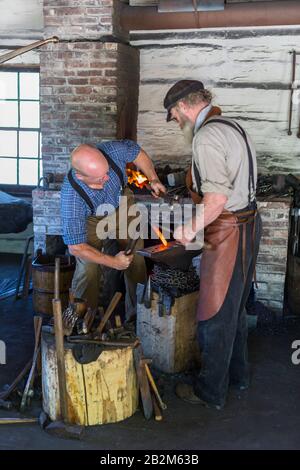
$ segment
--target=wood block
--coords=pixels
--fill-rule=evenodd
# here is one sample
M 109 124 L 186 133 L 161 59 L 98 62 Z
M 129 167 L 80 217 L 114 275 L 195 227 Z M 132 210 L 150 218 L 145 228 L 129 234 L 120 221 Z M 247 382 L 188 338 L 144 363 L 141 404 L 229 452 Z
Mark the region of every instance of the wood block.
M 67 403 L 67 422 L 71 424 L 79 424 L 84 426 L 117 422 L 132 416 L 138 407 L 138 388 L 133 356 L 133 349 L 128 347 L 104 350 L 96 360 L 87 364 L 81 364 L 76 361 L 69 345 L 65 344 L 64 352 L 66 375 Z M 43 332 L 42 337 L 42 376 L 43 398 L 43 408 L 52 421 L 58 420 L 60 410 L 55 347 L 53 336 Z
M 200 362 L 200 354 L 196 337 L 197 324 L 196 319 L 196 309 L 198 297 L 198 292 L 191 293 L 176 299 L 171 310 L 171 314 L 160 317 L 158 313 L 158 294 L 154 292 L 152 297 L 151 308 L 147 309 L 143 304 L 138 304 L 137 311 L 137 334 L 141 341 L 143 349 L 144 355 L 152 359 L 152 365 L 163 372 L 174 373 L 185 371 L 199 366 Z M 143 288 L 142 284 L 137 286 L 139 290 Z

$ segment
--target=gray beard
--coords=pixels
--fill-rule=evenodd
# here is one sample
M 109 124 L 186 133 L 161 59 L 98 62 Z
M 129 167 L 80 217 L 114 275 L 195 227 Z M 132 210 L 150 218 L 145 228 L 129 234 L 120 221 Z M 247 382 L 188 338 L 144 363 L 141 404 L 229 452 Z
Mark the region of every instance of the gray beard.
M 186 121 L 182 129 L 183 134 L 185 142 L 189 145 L 192 145 L 193 140 L 194 136 L 194 126 L 188 121 Z

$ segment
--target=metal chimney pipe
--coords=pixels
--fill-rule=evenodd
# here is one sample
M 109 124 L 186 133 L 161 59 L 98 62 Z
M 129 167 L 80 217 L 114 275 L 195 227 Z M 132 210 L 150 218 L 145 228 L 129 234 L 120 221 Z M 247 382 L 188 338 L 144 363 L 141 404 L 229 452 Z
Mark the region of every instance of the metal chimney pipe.
M 189 12 L 202 11 L 215 11 L 224 10 L 224 0 L 159 0 L 158 8 L 158 12 L 161 13 Z
M 271 1 L 244 3 L 235 3 L 226 5 L 224 11 L 220 11 L 176 13 L 159 13 L 156 7 L 131 7 L 122 3 L 121 18 L 121 24 L 124 29 L 131 30 L 159 30 L 178 29 L 213 28 L 260 26 L 293 25 L 300 25 L 300 2 L 297 0 L 290 0 L 286 1 Z

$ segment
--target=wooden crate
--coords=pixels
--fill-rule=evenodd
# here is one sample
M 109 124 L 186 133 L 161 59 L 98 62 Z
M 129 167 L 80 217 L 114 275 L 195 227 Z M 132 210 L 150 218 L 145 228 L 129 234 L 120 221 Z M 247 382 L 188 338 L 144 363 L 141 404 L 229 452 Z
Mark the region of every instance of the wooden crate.
M 143 304 L 138 304 L 137 313 L 137 334 L 141 341 L 144 354 L 147 358 L 151 358 L 153 366 L 164 372 L 171 373 L 175 373 L 185 371 L 196 367 L 200 365 L 200 355 L 196 335 L 197 326 L 196 317 L 196 308 L 198 296 L 198 291 L 175 299 L 170 316 L 165 315 L 161 318 L 158 313 L 158 294 L 153 292 L 151 308 L 147 309 Z M 138 285 L 139 290 L 144 286 Z
M 127 418 L 136 411 L 138 404 L 138 388 L 133 357 L 133 349 L 129 347 L 104 350 L 96 360 L 87 364 L 79 364 L 73 356 L 70 345 L 65 344 L 65 356 L 68 423 L 86 425 L 84 426 L 118 422 Z M 54 336 L 42 333 L 42 376 L 43 398 L 43 408 L 52 421 L 58 419 L 60 410 L 56 355 L 55 348 Z

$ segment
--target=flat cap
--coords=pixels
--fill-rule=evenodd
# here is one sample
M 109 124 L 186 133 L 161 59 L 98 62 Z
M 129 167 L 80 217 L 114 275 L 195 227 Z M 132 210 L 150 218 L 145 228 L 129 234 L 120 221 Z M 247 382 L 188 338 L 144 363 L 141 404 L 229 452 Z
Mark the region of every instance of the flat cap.
M 204 90 L 204 86 L 202 82 L 197 80 L 180 80 L 174 85 L 170 88 L 164 99 L 164 106 L 167 111 L 167 122 L 171 121 L 171 108 L 174 107 L 177 102 L 191 93 L 199 91 Z

